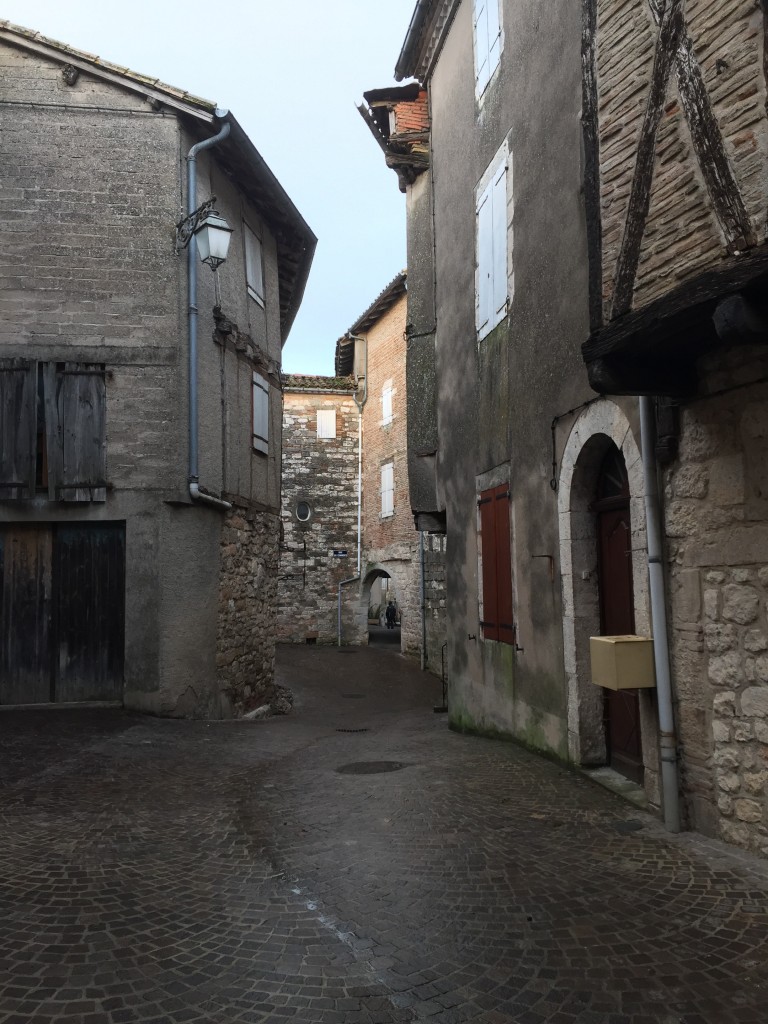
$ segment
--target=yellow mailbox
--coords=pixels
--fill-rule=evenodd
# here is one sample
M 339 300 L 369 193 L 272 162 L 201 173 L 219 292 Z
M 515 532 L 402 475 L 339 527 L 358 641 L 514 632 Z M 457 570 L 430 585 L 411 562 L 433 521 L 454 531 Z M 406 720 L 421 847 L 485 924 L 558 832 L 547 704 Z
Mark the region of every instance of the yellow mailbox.
M 614 690 L 642 688 L 652 688 L 656 686 L 653 646 L 652 638 L 633 635 L 622 636 L 599 636 L 590 638 L 591 677 L 594 684 Z

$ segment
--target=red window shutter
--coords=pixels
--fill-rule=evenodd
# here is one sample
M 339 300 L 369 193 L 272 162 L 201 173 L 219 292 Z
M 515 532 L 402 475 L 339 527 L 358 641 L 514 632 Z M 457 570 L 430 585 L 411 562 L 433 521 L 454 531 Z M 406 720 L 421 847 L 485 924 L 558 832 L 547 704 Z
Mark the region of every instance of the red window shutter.
M 490 489 L 481 493 L 479 501 L 481 528 L 483 615 L 481 623 L 484 639 L 499 640 L 497 588 L 497 532 L 495 523 L 496 511 L 495 489 Z
M 508 484 L 495 489 L 494 499 L 496 542 L 497 612 L 498 618 L 498 638 L 502 643 L 515 644 L 514 633 L 510 528 L 510 496 Z

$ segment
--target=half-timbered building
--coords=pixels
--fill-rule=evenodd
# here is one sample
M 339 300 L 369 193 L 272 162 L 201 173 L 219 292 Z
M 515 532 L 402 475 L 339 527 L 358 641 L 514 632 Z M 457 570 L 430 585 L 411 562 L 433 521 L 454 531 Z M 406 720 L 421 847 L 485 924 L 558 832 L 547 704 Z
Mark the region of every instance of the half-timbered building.
M 267 694 L 272 684 L 280 504 L 281 347 L 298 310 L 316 239 L 233 116 L 211 102 L 0 21 L 0 200 L 2 204 L 0 292 L 0 705 L 108 701 L 169 715 L 231 715 Z M 214 199 L 232 234 L 228 259 L 215 276 L 184 245 Z

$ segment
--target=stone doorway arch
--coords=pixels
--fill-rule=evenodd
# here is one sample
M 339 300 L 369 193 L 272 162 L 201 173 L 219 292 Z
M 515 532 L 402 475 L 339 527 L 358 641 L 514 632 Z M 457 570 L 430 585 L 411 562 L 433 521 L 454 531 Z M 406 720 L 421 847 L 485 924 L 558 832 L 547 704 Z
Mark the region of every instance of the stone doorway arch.
M 398 611 L 398 625 L 396 630 L 386 631 L 392 634 L 391 643 L 399 650 L 401 646 L 401 632 L 399 624 L 399 616 L 402 606 L 402 589 L 391 567 L 378 564 L 369 567 L 363 580 L 360 593 L 360 601 L 359 620 L 365 627 L 366 642 L 371 643 L 384 638 L 391 640 L 385 633 L 385 607 L 388 600 L 393 600 Z M 377 612 L 375 624 L 370 616 L 372 611 Z
M 650 618 L 642 457 L 630 423 L 622 408 L 607 398 L 586 408 L 574 423 L 563 453 L 558 484 L 558 511 L 563 607 L 564 662 L 568 693 L 568 756 L 579 765 L 600 765 L 606 762 L 606 747 L 603 717 L 603 692 L 590 679 L 589 637 L 600 633 L 600 616 L 597 565 L 597 540 L 595 516 L 590 508 L 594 498 L 598 475 L 606 454 L 614 444 L 624 459 L 629 483 L 635 623 L 637 633 L 650 635 Z M 641 719 L 646 790 L 652 802 L 656 802 L 658 791 L 658 731 L 653 693 L 645 690 L 641 696 Z

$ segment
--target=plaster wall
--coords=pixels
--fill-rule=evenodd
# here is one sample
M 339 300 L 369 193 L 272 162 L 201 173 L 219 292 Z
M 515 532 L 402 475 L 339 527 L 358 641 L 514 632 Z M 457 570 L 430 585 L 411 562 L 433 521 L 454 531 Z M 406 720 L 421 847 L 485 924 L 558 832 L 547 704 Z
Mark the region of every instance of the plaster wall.
M 551 488 L 552 419 L 592 396 L 580 356 L 580 343 L 588 332 L 585 223 L 579 161 L 562 157 L 580 152 L 581 12 L 576 6 L 554 10 L 530 0 L 502 4 L 503 46 L 500 65 L 480 102 L 475 98 L 472 45 L 472 3 L 464 0 L 452 24 L 430 83 L 436 262 L 438 417 L 438 497 L 447 510 L 448 667 L 451 691 L 451 720 L 454 727 L 509 734 L 567 758 L 567 691 L 563 659 L 557 499 Z M 475 325 L 475 188 L 505 139 L 510 145 L 513 178 L 511 256 L 516 290 L 510 312 L 478 346 Z M 482 639 L 479 618 L 477 493 L 484 481 L 497 476 L 511 485 L 513 575 L 518 648 Z M 563 420 L 556 429 L 556 459 L 560 457 L 569 425 Z

